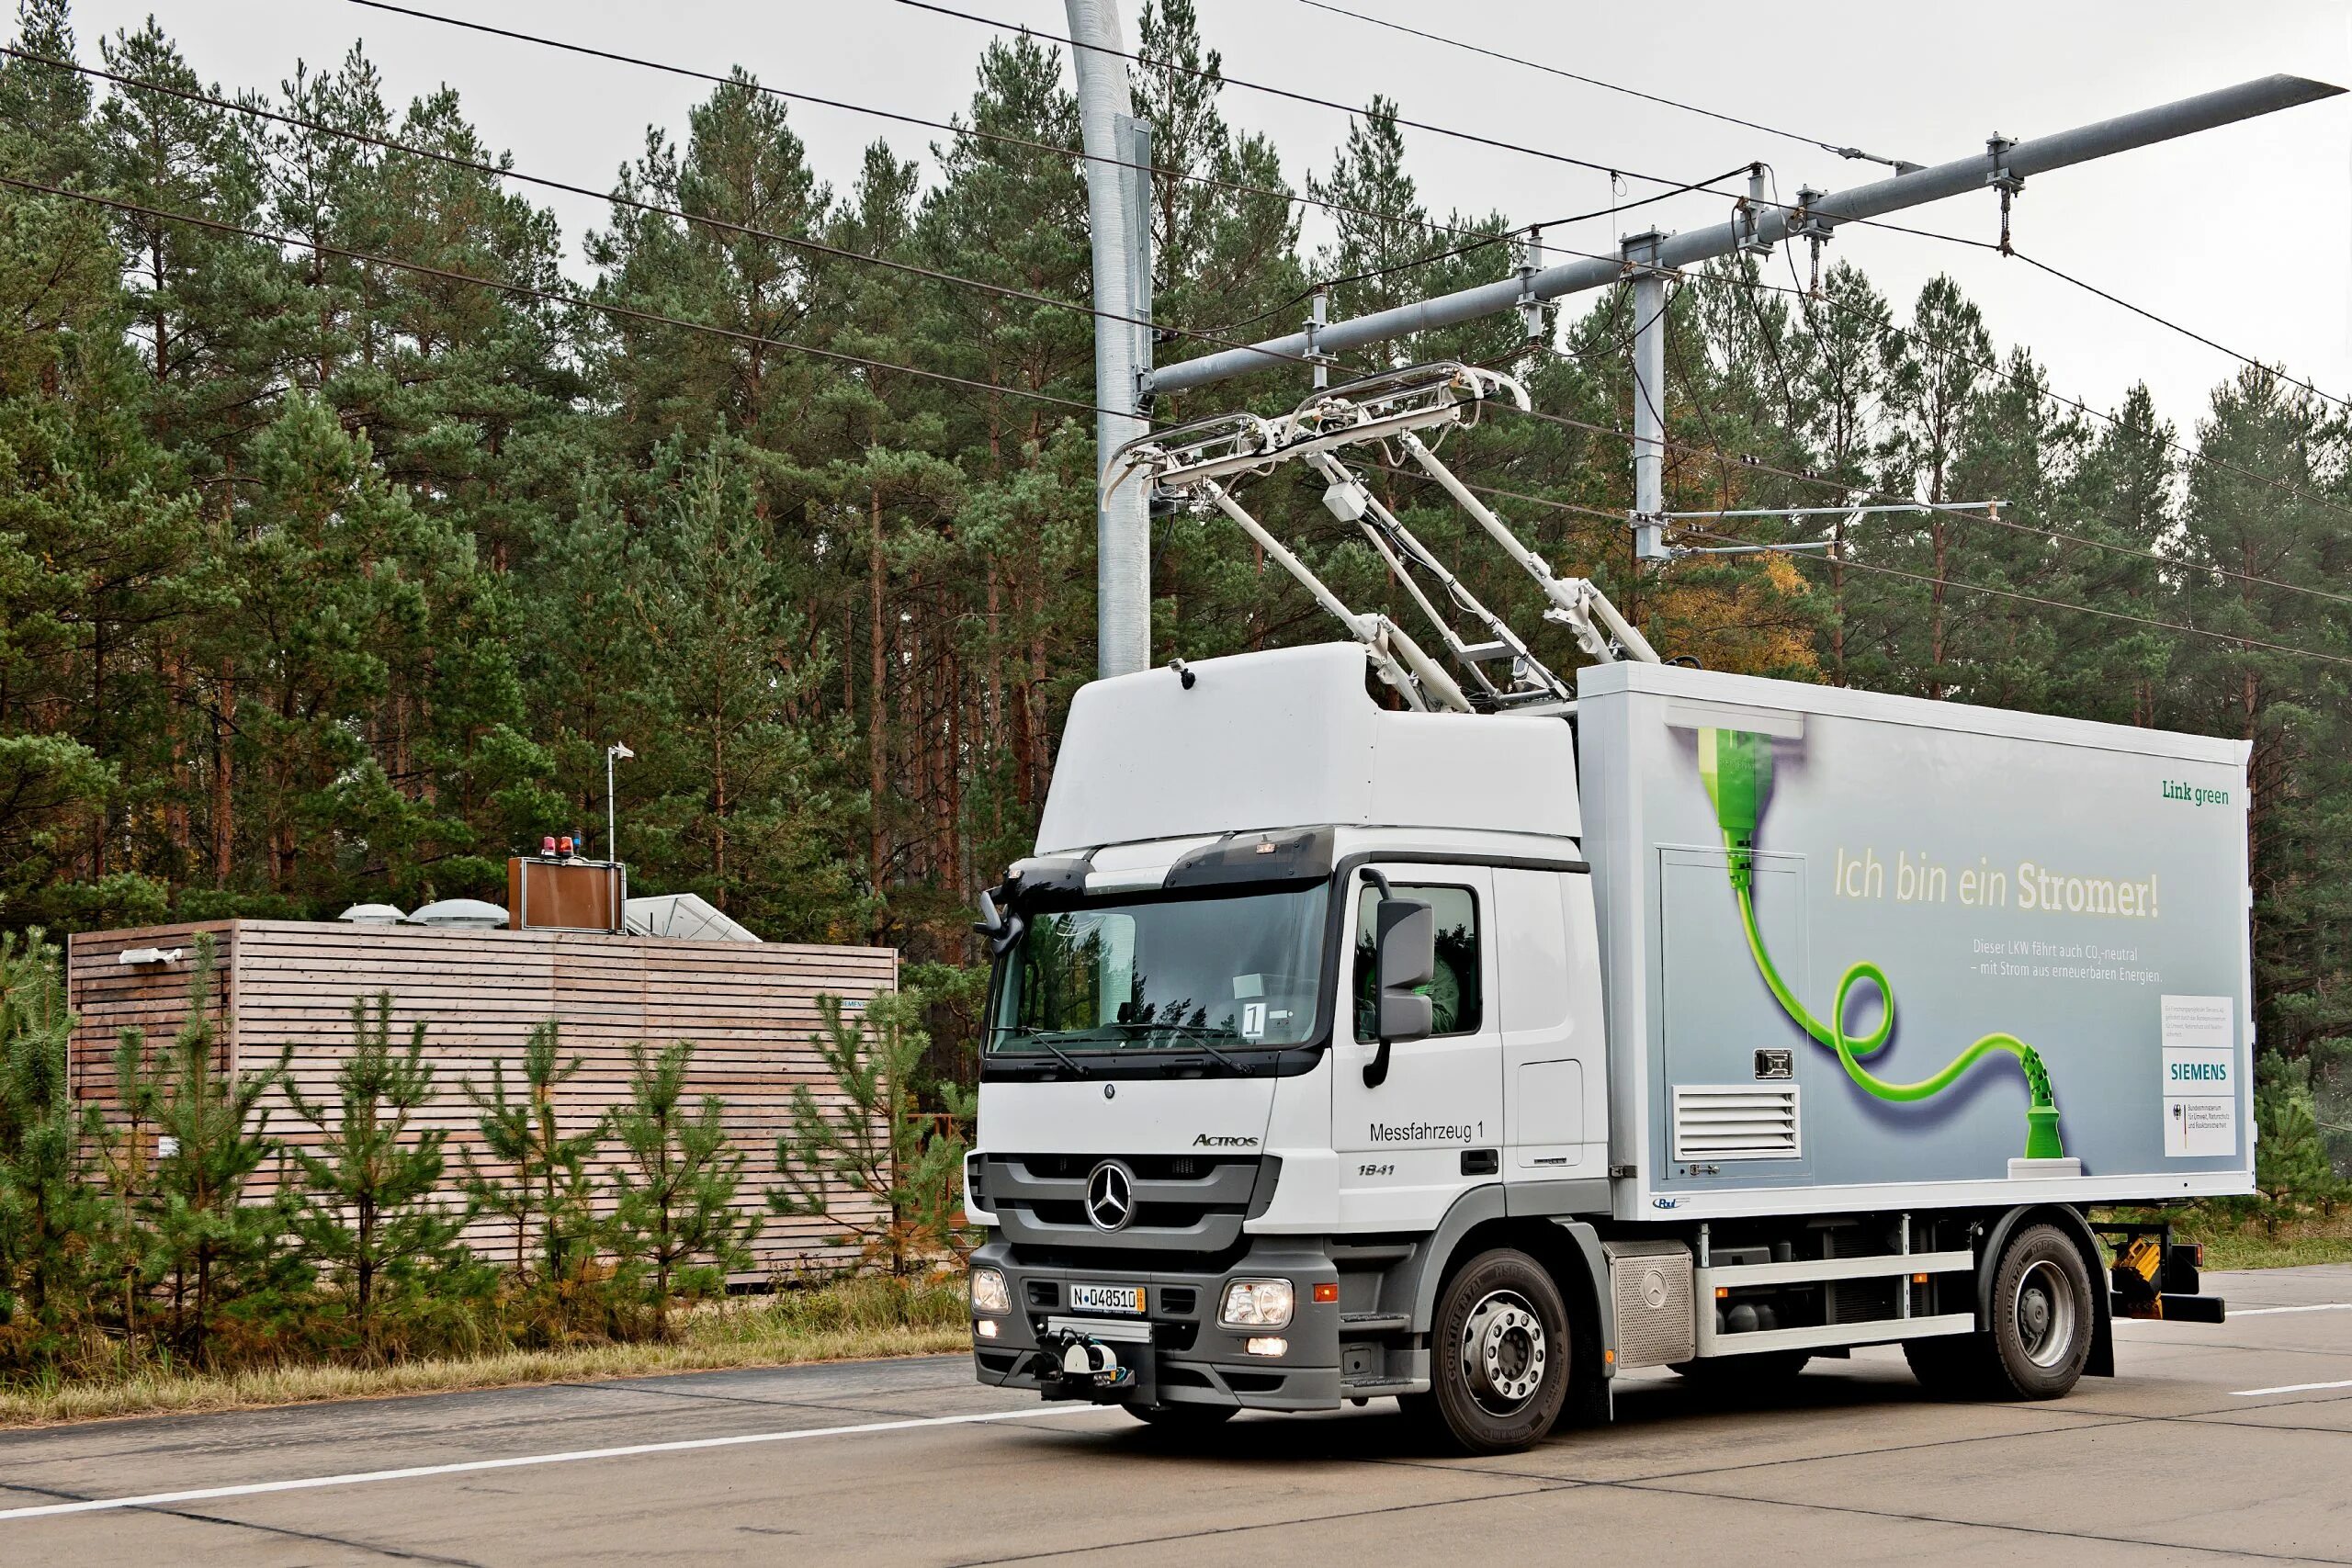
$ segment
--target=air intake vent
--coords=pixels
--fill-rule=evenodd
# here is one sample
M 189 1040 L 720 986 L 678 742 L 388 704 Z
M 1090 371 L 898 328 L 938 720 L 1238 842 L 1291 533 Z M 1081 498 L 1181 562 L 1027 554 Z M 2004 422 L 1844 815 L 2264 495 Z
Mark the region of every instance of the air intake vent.
M 1733 1159 L 1796 1158 L 1801 1155 L 1797 1087 L 1776 1088 L 1758 1085 L 1676 1086 L 1673 1090 L 1673 1159 L 1678 1162 L 1709 1162 Z

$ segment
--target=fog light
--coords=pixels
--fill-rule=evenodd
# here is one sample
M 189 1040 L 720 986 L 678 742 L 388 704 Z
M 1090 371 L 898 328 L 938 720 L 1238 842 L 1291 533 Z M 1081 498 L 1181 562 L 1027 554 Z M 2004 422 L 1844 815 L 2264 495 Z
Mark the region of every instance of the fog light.
M 995 1318 L 982 1318 L 976 1321 L 976 1331 L 978 1337 L 985 1339 L 993 1339 L 999 1337 L 1000 1323 Z
M 1295 1301 L 1293 1283 L 1285 1279 L 1232 1280 L 1226 1288 L 1219 1311 L 1220 1325 L 1229 1328 L 1283 1328 L 1292 1321 Z
M 1246 1352 L 1254 1356 L 1279 1357 L 1286 1355 L 1288 1347 L 1286 1338 L 1276 1337 L 1256 1337 L 1247 1339 L 1245 1346 Z
M 978 1268 L 971 1270 L 969 1277 L 969 1295 L 971 1310 L 975 1314 L 998 1315 L 1010 1312 L 1009 1288 L 1001 1271 L 993 1268 Z

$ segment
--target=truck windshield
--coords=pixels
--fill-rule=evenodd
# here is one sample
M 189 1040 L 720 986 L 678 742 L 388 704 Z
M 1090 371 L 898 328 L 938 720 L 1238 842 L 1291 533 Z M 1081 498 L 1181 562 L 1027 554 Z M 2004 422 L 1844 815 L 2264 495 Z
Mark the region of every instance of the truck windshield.
M 1316 1026 L 1329 892 L 1318 884 L 1306 888 L 1218 897 L 1089 901 L 1078 907 L 1033 912 L 1000 986 L 988 1047 L 993 1052 L 1111 1052 L 1201 1045 L 1214 1051 L 1294 1045 L 1308 1041 Z

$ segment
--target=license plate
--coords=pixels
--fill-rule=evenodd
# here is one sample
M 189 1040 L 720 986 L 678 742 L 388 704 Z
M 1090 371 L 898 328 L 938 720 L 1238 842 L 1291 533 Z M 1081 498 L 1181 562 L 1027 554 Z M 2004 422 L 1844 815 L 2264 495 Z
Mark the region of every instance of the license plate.
M 1080 1284 L 1068 1286 L 1069 1310 L 1075 1311 L 1108 1313 L 1140 1315 L 1146 1311 L 1146 1290 L 1142 1287 Z

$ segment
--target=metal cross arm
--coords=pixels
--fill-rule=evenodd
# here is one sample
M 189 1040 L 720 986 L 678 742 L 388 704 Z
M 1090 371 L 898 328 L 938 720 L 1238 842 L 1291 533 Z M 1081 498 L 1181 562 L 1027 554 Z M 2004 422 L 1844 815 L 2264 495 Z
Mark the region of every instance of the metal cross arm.
M 1767 209 L 1748 223 L 1729 220 L 1664 239 L 1650 263 L 1674 272 L 1753 245 L 1768 245 L 1792 235 L 1826 234 L 1831 227 L 1987 188 L 1994 175 L 2015 181 L 2335 96 L 2344 88 L 2279 73 L 2046 136 L 2016 141 L 1990 158 L 1984 151 L 1820 197 L 1798 209 Z M 1544 268 L 1529 279 L 1516 276 L 1317 328 L 1313 345 L 1320 353 L 1344 355 L 1383 342 L 1520 309 L 1530 297 L 1540 302 L 1618 283 L 1625 274 L 1620 261 L 1611 258 L 1570 262 Z M 1210 354 L 1151 371 L 1148 385 L 1160 394 L 1188 390 L 1265 367 L 1271 355 L 1295 358 L 1309 346 L 1303 333 Z

